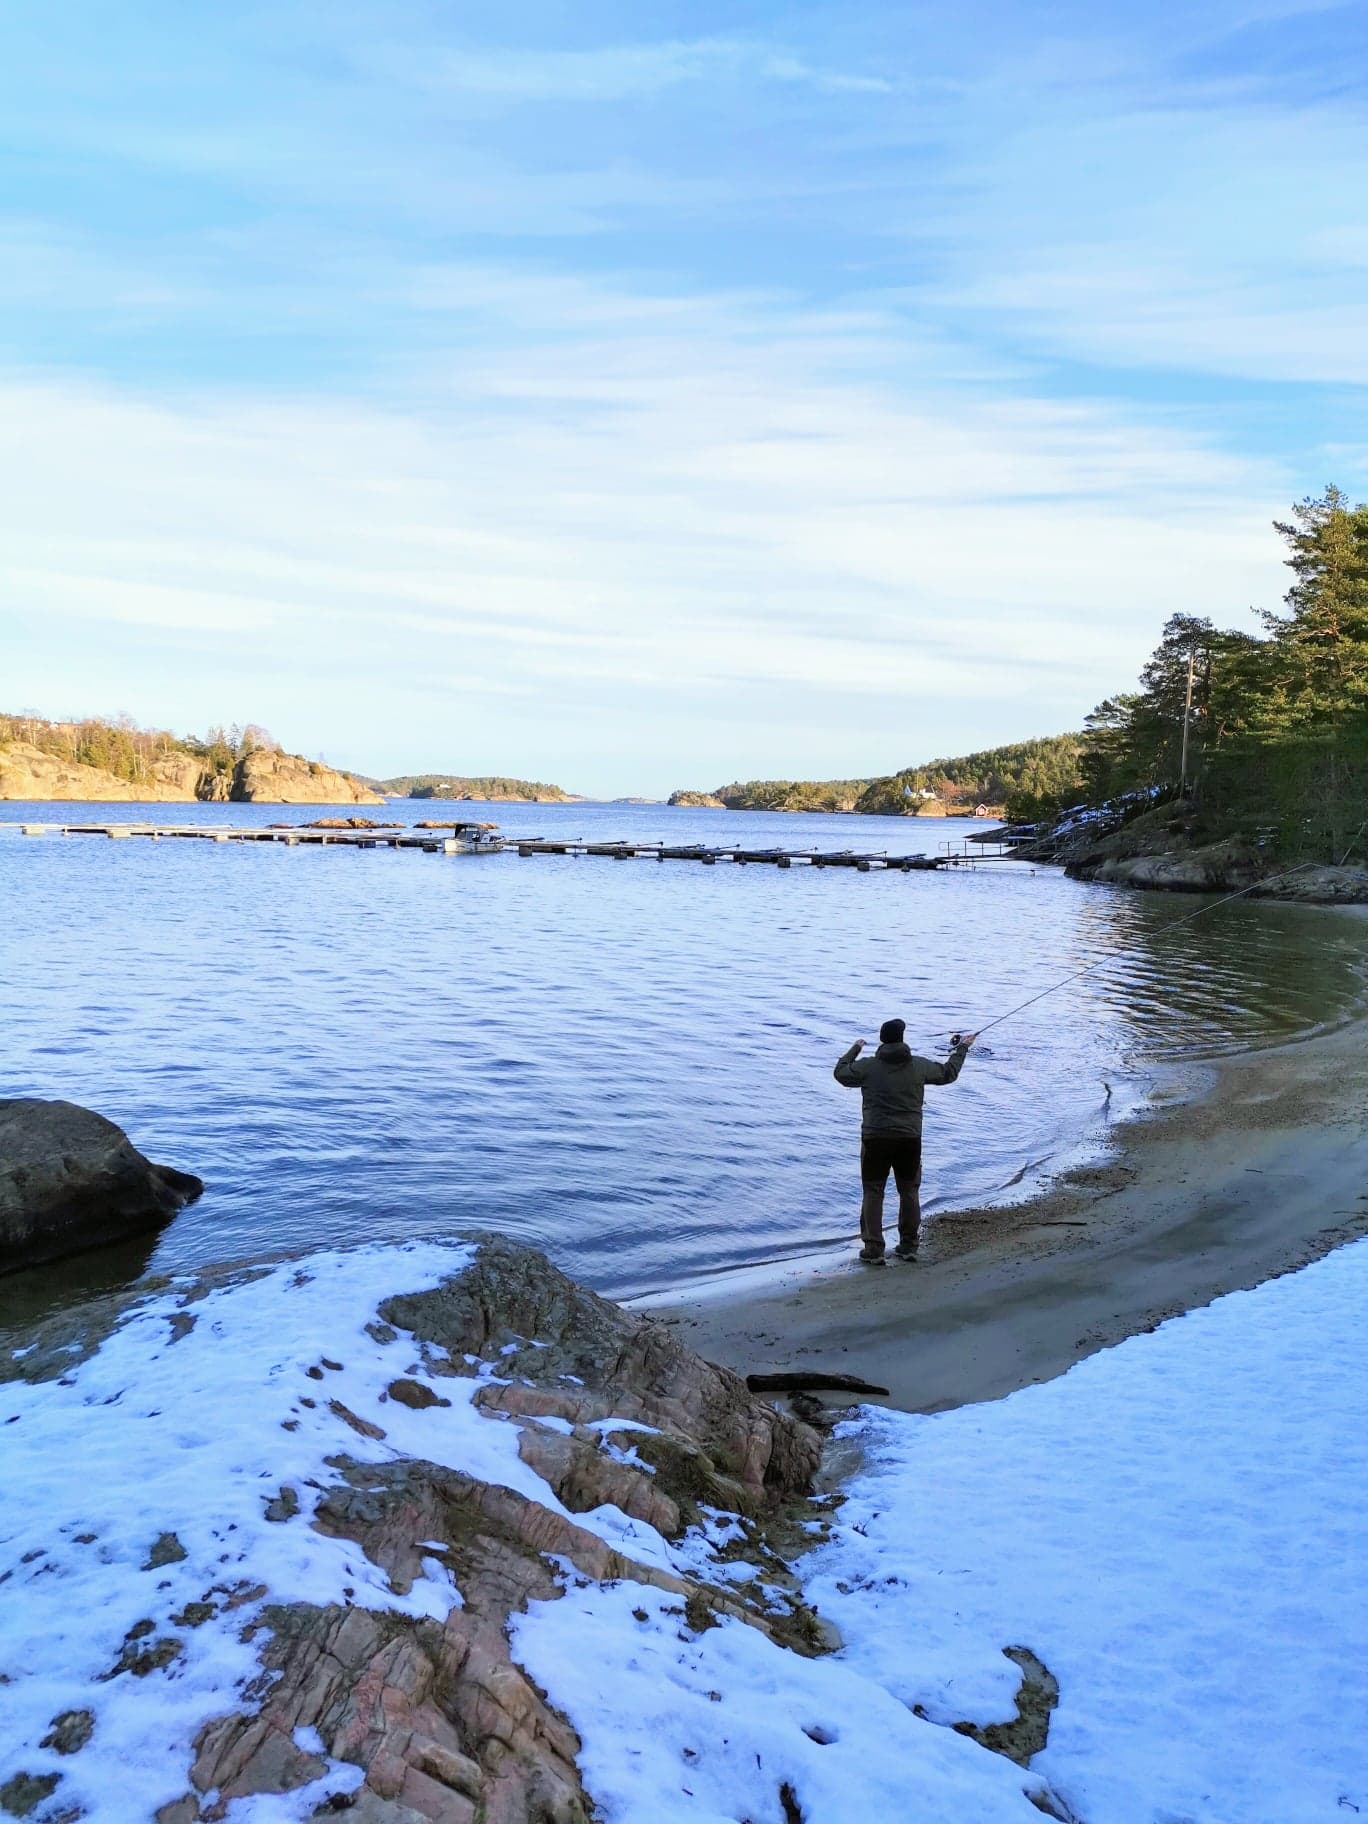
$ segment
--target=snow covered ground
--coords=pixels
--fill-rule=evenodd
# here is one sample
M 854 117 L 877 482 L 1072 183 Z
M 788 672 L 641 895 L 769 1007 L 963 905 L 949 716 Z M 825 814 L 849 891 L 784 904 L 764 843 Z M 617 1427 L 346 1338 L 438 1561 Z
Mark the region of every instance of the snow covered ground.
M 585 1766 L 613 1824 L 636 1819 L 783 1822 L 775 1785 L 787 1780 L 808 1824 L 857 1824 L 872 1818 L 1039 1819 L 1010 1779 L 990 1791 L 976 1745 L 917 1723 L 912 1705 L 938 1723 L 1011 1718 L 1021 1674 L 1001 1649 L 1030 1647 L 1061 1685 L 1047 1746 L 1030 1764 L 1080 1824 L 1337 1824 L 1368 1811 L 1368 1427 L 1368 1241 L 1252 1292 L 1234 1295 L 1081 1363 L 1062 1378 L 995 1403 L 923 1418 L 867 1409 L 847 1427 L 867 1453 L 831 1540 L 806 1560 L 807 1594 L 847 1642 L 838 1660 L 778 1670 L 759 1642 L 733 1627 L 672 1641 L 666 1616 L 619 1593 L 582 1588 L 531 1616 L 517 1636 L 523 1658 L 568 1708 L 585 1741 Z M 590 1640 L 605 1676 L 592 1697 L 574 1692 L 571 1657 Z M 709 1711 L 708 1690 L 722 1691 L 726 1707 Z
M 995 1403 L 928 1418 L 866 1413 L 859 1427 L 871 1466 L 853 1485 L 836 1537 L 809 1562 L 809 1596 L 844 1632 L 848 1662 L 933 1718 L 1008 1716 L 1019 1675 L 999 1649 L 1028 1645 L 1057 1676 L 1062 1691 L 1046 1749 L 1032 1763 L 1085 1824 L 1322 1824 L 1368 1813 L 1368 1445 L 1368 1242 L 1358 1242 L 1293 1275 L 1226 1298 L 1080 1363 L 1062 1378 Z
M 1256 1291 L 1229 1297 L 1000 1402 L 924 1418 L 865 1409 L 850 1424 L 867 1454 L 831 1535 L 803 1564 L 809 1596 L 847 1642 L 838 1656 L 805 1660 L 738 1619 L 695 1631 L 678 1598 L 631 1581 L 605 1587 L 566 1570 L 566 1594 L 513 1619 L 514 1653 L 581 1733 L 583 1775 L 608 1824 L 863 1824 L 902 1817 L 968 1824 L 1039 1824 L 1041 1800 L 1086 1824 L 1333 1824 L 1368 1810 L 1368 1536 L 1368 1443 L 1362 1421 L 1368 1341 L 1368 1242 Z M 435 1284 L 469 1259 L 462 1247 L 427 1245 L 319 1255 L 186 1303 L 175 1288 L 153 1298 L 62 1382 L 0 1387 L 4 1475 L 0 1488 L 0 1790 L 18 1772 L 63 1776 L 33 1820 L 79 1802 L 95 1820 L 139 1824 L 184 1790 L 193 1737 L 205 1718 L 233 1707 L 258 1667 L 240 1629 L 263 1597 L 229 1611 L 232 1592 L 264 1583 L 272 1599 L 335 1600 L 441 1616 L 461 1595 L 437 1560 L 405 1596 L 349 1542 L 322 1537 L 307 1522 L 331 1454 L 378 1461 L 408 1454 L 436 1459 L 565 1511 L 517 1452 L 517 1427 L 468 1404 L 478 1380 L 442 1379 L 451 1409 L 416 1413 L 380 1399 L 396 1358 L 364 1329 L 387 1292 Z M 1005 1647 L 1030 1647 L 1060 1682 L 1047 1746 L 1025 1770 L 943 1725 L 1011 1717 L 1020 1676 Z M 678 1544 L 612 1508 L 574 1517 L 640 1560 L 724 1581 L 746 1570 L 712 1555 L 733 1530 L 722 1518 Z M 335 1762 L 304 1792 L 234 1802 L 231 1823 L 306 1818 L 325 1795 L 355 1786 L 360 1770 Z M 41 1746 L 56 1714 L 89 1709 L 95 1720 L 89 1745 L 70 1757 Z M 146 1677 L 106 1676 L 119 1657 L 170 1638 L 178 1652 Z M 295 1520 L 269 1521 L 265 1505 L 287 1483 L 304 1497 Z M 216 1585 L 221 1611 L 197 1628 L 175 1618 Z M 387 1429 L 384 1441 L 359 1436 L 328 1401 Z

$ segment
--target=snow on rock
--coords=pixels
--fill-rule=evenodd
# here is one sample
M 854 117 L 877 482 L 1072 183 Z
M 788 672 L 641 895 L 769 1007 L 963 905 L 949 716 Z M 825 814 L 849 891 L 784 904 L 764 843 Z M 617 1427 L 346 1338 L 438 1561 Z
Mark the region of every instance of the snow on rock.
M 509 1658 L 508 1611 L 555 1594 L 562 1577 L 621 1580 L 683 1598 L 724 1532 L 696 1494 L 716 1489 L 750 1512 L 805 1486 L 817 1460 L 814 1434 L 751 1398 L 739 1378 L 702 1362 L 661 1326 L 630 1316 L 576 1286 L 533 1252 L 493 1241 L 351 1250 L 139 1291 L 9 1350 L 0 1400 L 5 1475 L 0 1487 L 0 1810 L 44 1823 L 296 1819 L 359 1791 L 368 1824 L 427 1817 L 458 1824 L 587 1818 L 573 1734 Z M 718 1594 L 721 1609 L 767 1627 L 763 1597 Z M 610 1443 L 619 1432 L 661 1451 L 658 1463 L 631 1465 Z M 504 1315 L 531 1312 L 546 1326 L 541 1339 Z M 554 1484 L 533 1461 L 551 1443 Z M 581 1371 L 573 1388 L 560 1382 L 568 1357 Z
M 997 1721 L 1013 1715 L 1020 1675 L 1002 1649 L 1027 1646 L 1059 1680 L 1047 1746 L 1031 1763 L 1084 1824 L 1337 1824 L 1368 1811 L 1368 1659 L 1362 1648 L 1368 1605 L 1368 1431 L 1362 1421 L 1368 1346 L 1368 1242 L 1358 1242 L 1295 1274 L 1226 1298 L 1080 1363 L 1062 1378 L 994 1403 L 926 1417 L 867 1411 L 850 1427 L 867 1454 L 829 1541 L 807 1560 L 807 1595 L 844 1635 L 844 1662 L 937 1721 Z
M 327 1537 L 307 1524 L 333 1453 L 380 1461 L 433 1448 L 424 1416 L 380 1400 L 394 1364 L 364 1329 L 376 1306 L 377 1251 L 318 1256 L 212 1292 L 186 1307 L 173 1291 L 144 1303 L 92 1356 L 57 1382 L 0 1387 L 5 1477 L 0 1502 L 0 1583 L 5 1615 L 4 1683 L 0 1683 L 0 1789 L 15 1775 L 59 1776 L 63 1805 L 81 1804 L 106 1824 L 145 1820 L 184 1791 L 194 1738 L 203 1720 L 245 1689 L 259 1671 L 257 1650 L 242 1634 L 264 1599 L 328 1604 L 346 1587 L 356 1605 L 442 1619 L 453 1604 L 447 1580 L 422 1579 L 403 1593 L 349 1541 Z M 519 1459 L 512 1428 L 489 1425 L 468 1404 L 476 1382 L 449 1382 L 464 1400 L 448 1417 L 445 1455 L 533 1497 L 547 1491 Z M 417 1244 L 397 1251 L 387 1267 L 406 1286 L 434 1285 L 472 1259 L 470 1248 Z M 82 1713 L 93 1719 L 88 1744 L 76 1755 L 41 1746 L 58 1716 Z

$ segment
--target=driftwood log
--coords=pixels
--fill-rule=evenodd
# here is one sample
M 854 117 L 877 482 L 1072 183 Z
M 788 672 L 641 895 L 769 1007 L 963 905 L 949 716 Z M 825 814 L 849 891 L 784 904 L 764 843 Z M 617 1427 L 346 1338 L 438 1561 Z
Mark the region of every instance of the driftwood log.
M 749 1391 L 756 1393 L 814 1391 L 829 1390 L 887 1396 L 889 1390 L 853 1375 L 815 1371 L 795 1371 L 767 1374 L 751 1374 L 746 1376 L 746 1384 Z

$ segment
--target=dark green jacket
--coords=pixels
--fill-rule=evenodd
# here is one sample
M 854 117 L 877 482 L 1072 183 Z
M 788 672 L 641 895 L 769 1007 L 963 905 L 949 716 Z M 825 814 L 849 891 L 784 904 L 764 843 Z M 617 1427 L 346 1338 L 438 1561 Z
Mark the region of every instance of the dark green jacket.
M 855 1046 L 840 1058 L 832 1074 L 842 1086 L 861 1089 L 863 1101 L 862 1133 L 910 1138 L 921 1137 L 925 1085 L 947 1085 L 958 1079 L 968 1048 L 958 1044 L 943 1063 L 915 1055 L 905 1043 L 882 1044 L 871 1057 L 857 1058 Z

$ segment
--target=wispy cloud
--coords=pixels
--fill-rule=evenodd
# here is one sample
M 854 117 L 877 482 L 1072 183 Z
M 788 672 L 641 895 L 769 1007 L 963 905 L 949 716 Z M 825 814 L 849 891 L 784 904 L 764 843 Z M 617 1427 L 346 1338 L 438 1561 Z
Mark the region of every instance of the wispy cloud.
M 1074 93 L 1047 112 L 1014 122 L 965 166 L 973 175 L 952 228 L 942 222 L 940 308 L 977 314 L 979 332 L 1117 369 L 1129 366 L 1292 383 L 1362 384 L 1368 377 L 1368 294 L 1361 283 L 1368 221 L 1360 199 L 1368 192 L 1368 107 L 1342 102 L 1305 107 L 1260 94 L 1232 103 L 1176 92 L 1164 107 L 1106 93 Z M 916 238 L 923 229 L 915 217 L 892 228 Z
M 389 58 L 389 62 L 426 86 L 499 98 L 511 102 L 565 102 L 598 103 L 650 97 L 680 85 L 749 80 L 806 85 L 835 92 L 888 93 L 896 86 L 885 76 L 817 66 L 785 49 L 761 42 L 721 38 L 607 44 L 589 49 L 451 49 L 432 59 Z
M 557 746 L 558 699 L 594 702 L 622 741 L 655 744 L 649 784 L 664 787 L 696 770 L 687 751 L 661 751 L 654 723 L 749 691 L 755 703 L 817 704 L 827 692 L 868 708 L 824 738 L 800 711 L 787 734 L 763 734 L 769 764 L 803 771 L 825 739 L 872 770 L 904 759 L 909 716 L 940 746 L 969 725 L 977 736 L 1006 714 L 1016 732 L 1076 715 L 1133 669 L 1152 634 L 1156 607 L 1236 607 L 1277 585 L 1272 551 L 1248 497 L 1277 498 L 1277 478 L 1168 426 L 1091 408 L 940 390 L 931 379 L 894 398 L 877 382 L 887 341 L 908 329 L 867 310 L 843 322 L 777 298 L 665 298 L 579 283 L 552 288 L 474 270 L 466 299 L 483 298 L 479 349 L 394 375 L 387 403 L 201 392 L 154 407 L 113 390 L 53 381 L 4 389 L 0 462 L 12 604 L 41 621 L 64 652 L 122 653 L 125 671 L 155 642 L 166 690 L 204 700 L 200 653 L 250 650 L 258 715 L 279 719 L 314 651 L 345 659 L 406 734 L 361 735 L 356 765 L 417 765 L 445 750 L 448 705 L 432 701 L 433 676 L 458 697 L 467 748 L 507 756 L 510 736 L 541 773 L 567 770 Z M 515 678 L 529 698 L 485 702 L 458 682 L 463 675 Z M 760 739 L 736 732 L 728 753 L 763 766 Z M 164 655 L 168 630 L 184 635 L 185 668 Z M 571 333 L 562 312 L 567 290 L 577 292 Z

